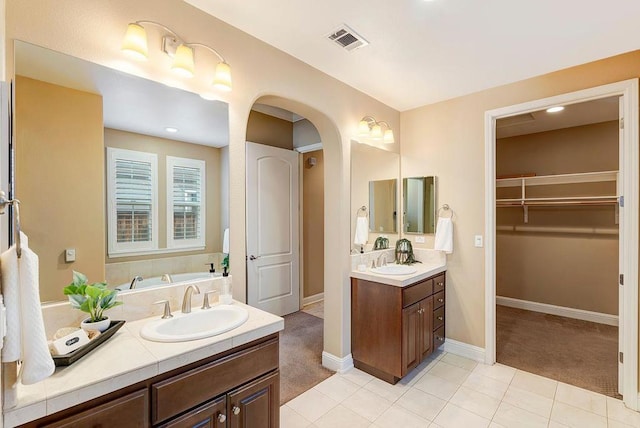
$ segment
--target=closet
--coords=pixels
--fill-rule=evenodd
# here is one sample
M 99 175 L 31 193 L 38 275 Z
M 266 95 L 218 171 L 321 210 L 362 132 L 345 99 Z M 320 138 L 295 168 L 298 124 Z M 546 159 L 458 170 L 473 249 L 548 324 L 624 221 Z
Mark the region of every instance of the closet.
M 612 396 L 617 396 L 618 366 L 618 305 L 619 237 L 618 222 L 619 142 L 618 97 L 613 97 L 567 106 L 563 111 L 555 113 L 540 111 L 497 120 L 496 161 L 496 248 L 497 361 L 517 368 Z

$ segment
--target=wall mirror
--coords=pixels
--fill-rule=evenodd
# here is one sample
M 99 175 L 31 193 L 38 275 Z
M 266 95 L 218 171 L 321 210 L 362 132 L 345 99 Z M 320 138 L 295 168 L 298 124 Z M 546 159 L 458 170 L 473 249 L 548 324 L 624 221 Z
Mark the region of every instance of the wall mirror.
M 352 140 L 351 145 L 351 241 L 354 249 L 359 251 L 360 247 L 353 245 L 356 219 L 359 208 L 365 205 L 369 218 L 369 244 L 373 243 L 379 234 L 398 234 L 398 215 L 393 216 L 393 210 L 398 210 L 400 166 L 400 158 L 398 153 L 393 152 Z M 370 186 L 370 183 L 377 183 L 386 188 L 387 197 L 377 197 L 378 185 Z M 388 208 L 380 205 L 379 210 L 375 205 L 384 201 L 390 204 Z M 391 243 L 398 237 L 389 236 Z M 374 190 L 374 197 L 371 201 L 372 187 Z M 392 206 L 395 200 L 395 209 Z M 383 230 L 379 230 L 382 225 Z
M 397 217 L 397 179 L 389 179 L 385 180 L 377 180 L 369 182 L 369 228 L 371 233 L 396 233 Z
M 14 115 L 14 156 L 12 192 L 21 202 L 22 228 L 28 236 L 29 247 L 38 254 L 40 262 L 40 294 L 42 302 L 64 300 L 62 290 L 72 279 L 72 269 L 86 274 L 91 282 L 107 281 L 110 287 L 128 288 L 133 277 L 142 277 L 136 288 L 155 286 L 208 275 L 210 262 L 220 271 L 224 231 L 228 224 L 228 107 L 226 103 L 203 99 L 198 95 L 17 40 L 15 44 Z
M 433 175 L 425 177 L 413 177 L 403 178 L 403 205 L 404 209 L 403 218 L 403 232 L 409 234 L 435 234 L 436 205 L 436 179 Z

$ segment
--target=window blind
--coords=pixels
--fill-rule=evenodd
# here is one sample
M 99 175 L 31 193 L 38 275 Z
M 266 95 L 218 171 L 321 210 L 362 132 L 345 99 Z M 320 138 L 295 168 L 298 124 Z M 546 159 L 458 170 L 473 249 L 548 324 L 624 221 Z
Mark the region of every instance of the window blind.
M 148 162 L 118 158 L 115 161 L 115 194 L 117 221 L 117 227 L 116 237 L 118 243 L 131 242 L 152 242 L 153 197 L 154 193 L 152 175 L 152 164 Z
M 173 190 L 172 194 L 173 202 L 173 240 L 186 240 L 199 239 L 202 233 L 201 228 L 202 185 L 201 180 L 201 168 L 173 165 Z

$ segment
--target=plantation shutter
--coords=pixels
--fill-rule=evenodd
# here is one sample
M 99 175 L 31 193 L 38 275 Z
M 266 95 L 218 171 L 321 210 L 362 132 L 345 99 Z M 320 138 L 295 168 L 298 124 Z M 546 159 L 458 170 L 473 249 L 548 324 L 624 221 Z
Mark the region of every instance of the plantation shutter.
M 153 206 L 153 197 L 154 193 L 152 175 L 152 167 L 151 162 L 140 161 L 118 158 L 115 162 L 115 193 L 117 220 L 117 230 L 116 237 L 118 243 L 131 242 L 152 242 L 153 218 L 152 212 Z
M 201 237 L 201 217 L 202 188 L 200 168 L 180 166 L 173 166 L 173 217 L 174 227 L 173 236 L 174 240 L 197 239 Z

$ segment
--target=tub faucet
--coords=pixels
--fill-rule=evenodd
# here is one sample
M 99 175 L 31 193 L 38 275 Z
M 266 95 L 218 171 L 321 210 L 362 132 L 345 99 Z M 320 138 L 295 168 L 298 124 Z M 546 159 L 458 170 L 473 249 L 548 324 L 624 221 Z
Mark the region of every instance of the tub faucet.
M 191 311 L 191 300 L 192 294 L 195 290 L 195 294 L 200 294 L 200 292 L 199 288 L 195 285 L 189 285 L 185 290 L 185 292 L 183 298 L 182 309 L 182 313 L 190 313 Z
M 161 277 L 161 279 L 162 281 L 170 283 L 170 284 L 174 282 L 173 281 L 172 278 L 170 274 L 163 274 Z
M 143 277 L 139 276 L 135 276 L 132 280 L 130 284 L 130 289 L 135 289 L 138 283 L 139 282 L 143 281 Z

